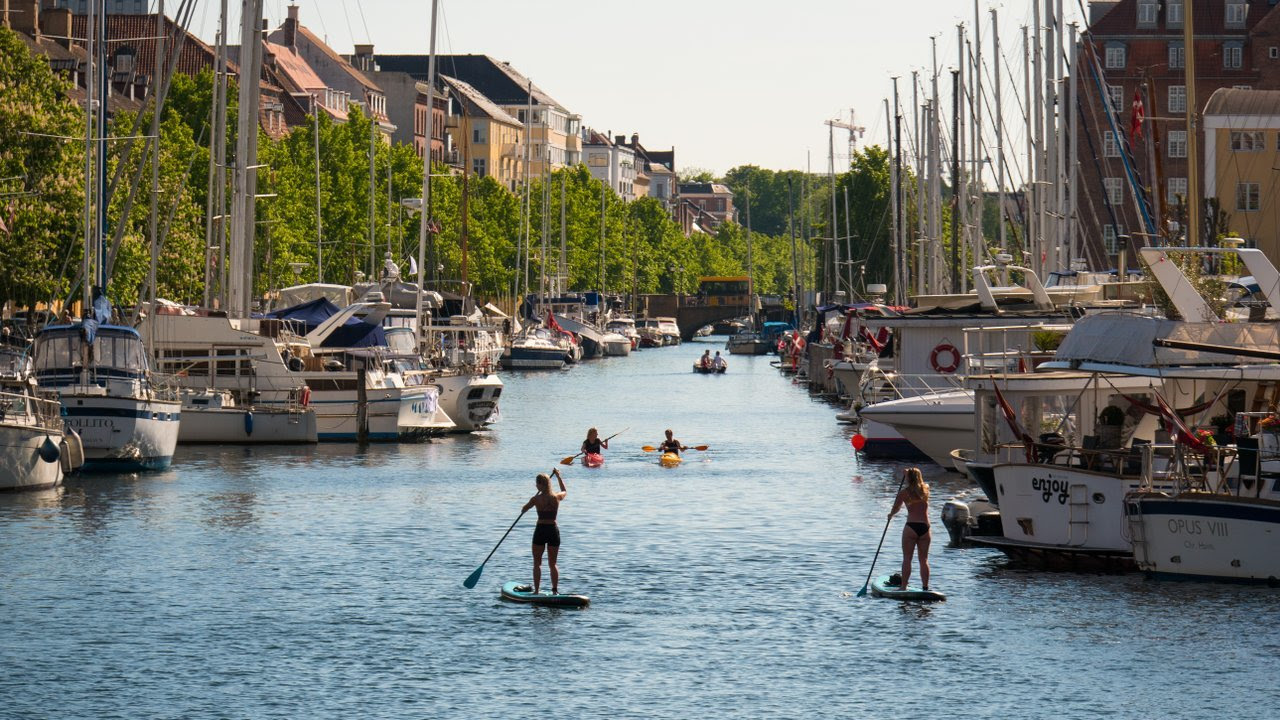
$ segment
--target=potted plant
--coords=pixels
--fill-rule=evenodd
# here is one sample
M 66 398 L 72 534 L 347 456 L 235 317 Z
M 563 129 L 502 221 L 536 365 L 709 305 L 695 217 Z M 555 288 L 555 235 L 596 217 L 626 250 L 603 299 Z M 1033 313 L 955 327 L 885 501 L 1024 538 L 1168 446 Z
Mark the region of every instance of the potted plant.
M 1098 446 L 1102 448 L 1120 448 L 1121 434 L 1124 421 L 1124 412 L 1118 407 L 1114 405 L 1109 405 L 1100 412 L 1096 432 L 1098 439 Z

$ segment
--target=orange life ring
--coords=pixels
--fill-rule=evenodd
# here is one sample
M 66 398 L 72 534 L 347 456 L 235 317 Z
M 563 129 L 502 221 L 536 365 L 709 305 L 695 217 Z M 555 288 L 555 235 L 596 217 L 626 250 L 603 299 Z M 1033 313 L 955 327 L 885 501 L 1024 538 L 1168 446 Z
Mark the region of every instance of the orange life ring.
M 305 408 L 309 406 L 311 395 L 311 391 L 310 386 L 305 386 L 301 389 L 300 398 L 301 406 Z
M 935 347 L 931 352 L 930 357 L 930 362 L 932 367 L 935 372 L 947 374 L 954 373 L 959 367 L 961 360 L 961 355 L 957 348 L 953 345 L 946 342 L 942 342 Z M 939 362 L 939 356 L 946 352 L 950 357 L 946 365 Z

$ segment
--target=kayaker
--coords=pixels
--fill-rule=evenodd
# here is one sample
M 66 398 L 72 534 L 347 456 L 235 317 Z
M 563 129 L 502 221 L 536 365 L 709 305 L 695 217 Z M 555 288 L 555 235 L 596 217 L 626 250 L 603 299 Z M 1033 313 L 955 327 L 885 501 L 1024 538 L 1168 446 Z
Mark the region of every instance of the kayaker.
M 928 518 L 929 485 L 925 483 L 918 467 L 905 468 L 904 485 L 896 497 L 893 507 L 889 514 L 890 519 L 905 505 L 907 509 L 907 521 L 902 534 L 903 560 L 901 572 L 901 589 L 907 589 L 912 566 L 912 554 L 918 552 L 923 590 L 929 590 L 930 569 L 928 563 L 928 553 L 931 540 L 930 525 Z
M 558 594 L 558 568 L 557 563 L 558 551 L 561 544 L 559 530 L 556 521 L 559 505 L 568 493 L 561 472 L 556 468 L 552 473 L 557 479 L 561 491 L 551 492 L 550 477 L 545 474 L 539 474 L 536 478 L 537 493 L 525 505 L 522 512 L 532 508 L 537 508 L 538 518 L 532 541 L 533 567 L 533 591 L 535 595 L 539 592 L 541 577 L 541 564 L 544 548 L 548 554 L 548 565 L 553 588 L 553 594 Z
M 712 359 L 710 354 L 710 350 L 706 350 L 700 360 L 700 366 L 704 369 L 711 369 L 712 365 Z
M 678 456 L 681 451 L 689 449 L 677 440 L 673 438 L 673 431 L 668 428 L 665 432 L 666 440 L 658 446 L 658 450 L 663 453 L 672 453 Z
M 719 351 L 717 351 L 712 361 L 712 367 L 718 371 L 725 369 L 727 367 L 727 363 Z
M 597 429 L 593 427 L 589 429 L 587 436 L 581 447 L 581 452 L 585 454 L 600 454 L 602 449 L 608 449 L 608 440 L 600 440 Z

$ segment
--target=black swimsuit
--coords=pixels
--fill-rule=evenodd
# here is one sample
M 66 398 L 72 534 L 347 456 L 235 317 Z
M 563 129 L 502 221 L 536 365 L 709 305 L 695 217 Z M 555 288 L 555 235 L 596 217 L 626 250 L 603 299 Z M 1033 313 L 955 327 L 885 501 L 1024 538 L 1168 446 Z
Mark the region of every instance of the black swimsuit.
M 546 511 L 541 505 L 535 505 L 538 515 L 538 523 L 535 527 L 532 543 L 536 545 L 548 545 L 558 548 L 561 543 L 559 531 L 556 522 L 559 504 Z
M 583 442 L 583 449 L 585 453 L 592 454 L 600 454 L 602 447 L 602 441 L 598 437 L 595 441 L 587 440 Z

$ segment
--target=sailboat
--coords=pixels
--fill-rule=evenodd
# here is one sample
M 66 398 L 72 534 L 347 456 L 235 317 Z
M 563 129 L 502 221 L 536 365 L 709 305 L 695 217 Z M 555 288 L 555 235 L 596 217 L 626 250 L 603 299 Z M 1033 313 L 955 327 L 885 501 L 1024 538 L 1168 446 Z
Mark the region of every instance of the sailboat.
M 57 400 L 41 394 L 37 389 L 32 373 L 32 363 L 24 344 L 13 343 L 8 335 L 0 339 L 0 490 L 32 490 L 53 487 L 59 484 L 65 474 L 79 467 L 83 461 L 83 450 L 76 432 L 65 431 Z
M 33 345 L 38 385 L 57 393 L 67 425 L 79 432 L 84 446 L 85 470 L 130 471 L 164 469 L 170 464 L 177 441 L 181 416 L 180 405 L 172 388 L 160 386 L 153 375 L 142 340 L 134 328 L 112 323 L 113 310 L 106 296 L 108 285 L 105 239 L 107 228 L 106 163 L 107 96 L 105 78 L 98 73 L 105 65 L 105 4 L 89 2 L 90 63 L 98 68 L 88 74 L 86 98 L 87 129 L 85 206 L 86 230 L 83 276 L 83 319 L 44 327 L 37 334 Z M 92 30 L 96 20 L 98 27 L 97 38 Z

